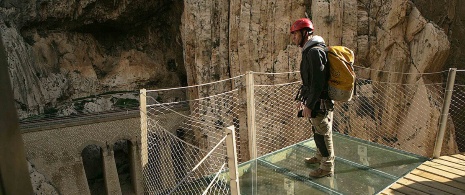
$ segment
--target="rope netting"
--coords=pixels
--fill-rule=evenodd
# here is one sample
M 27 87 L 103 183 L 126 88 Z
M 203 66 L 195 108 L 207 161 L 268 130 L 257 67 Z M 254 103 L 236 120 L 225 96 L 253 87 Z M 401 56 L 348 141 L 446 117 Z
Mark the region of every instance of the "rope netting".
M 225 141 L 226 137 L 225 128 L 229 126 L 238 126 L 239 106 L 239 88 L 232 89 L 239 77 L 220 82 L 202 85 L 166 90 L 157 90 L 147 91 L 147 119 L 148 123 L 147 138 L 148 147 L 147 152 L 148 162 L 143 171 L 145 182 L 145 191 L 150 194 L 229 194 L 229 180 L 227 171 L 228 167 Z M 185 99 L 189 95 L 198 96 L 193 99 Z M 235 139 L 240 140 L 239 133 Z
M 434 84 L 414 84 L 410 85 L 404 84 L 387 83 L 358 79 L 357 82 L 357 91 L 358 95 L 354 101 L 349 103 L 336 103 L 334 122 L 334 129 L 339 132 L 348 135 L 413 153 L 428 157 L 432 157 L 443 102 L 444 90 L 444 86 L 442 83 Z
M 335 110 L 335 128 L 338 132 L 397 149 L 426 157 L 432 157 L 438 131 L 442 108 L 444 101 L 444 97 L 447 75 L 447 71 L 431 73 L 411 73 L 389 72 L 377 70 L 361 67 L 357 67 L 358 73 L 362 75 L 376 75 L 382 81 L 375 81 L 368 79 L 359 77 L 357 80 L 357 96 L 354 101 L 347 103 L 337 103 Z
M 408 74 L 368 70 L 377 75 L 384 74 L 381 78 L 392 79 L 388 82 L 374 81 L 362 77 L 358 77 L 356 82 L 357 94 L 351 102 L 336 102 L 334 116 L 333 131 L 394 148 L 427 157 L 432 157 L 444 97 L 445 83 L 441 80 L 447 77 L 447 72 L 442 72 L 423 74 Z M 256 149 L 257 156 L 261 156 L 307 139 L 312 136 L 311 126 L 307 119 L 296 117 L 296 108 L 294 98 L 301 84 L 299 81 L 293 82 L 286 82 L 286 78 L 294 77 L 293 73 L 282 74 L 256 73 L 254 77 L 259 78 L 254 87 L 256 128 Z M 282 77 L 281 79 L 274 79 L 285 82 L 275 82 L 271 85 L 262 85 L 263 77 L 270 77 L 271 74 L 273 78 Z M 395 81 L 415 80 L 414 84 L 402 84 Z M 363 68 L 358 67 L 359 71 L 367 71 Z
M 300 88 L 301 84 L 300 79 L 300 74 L 292 73 L 282 73 L 278 74 L 264 73 L 256 73 L 254 76 L 255 85 L 254 86 L 255 115 L 256 139 L 256 153 L 258 157 L 300 142 L 304 140 L 308 139 L 313 135 L 308 120 L 297 117 L 297 108 L 295 98 L 297 92 Z M 264 77 L 268 78 L 274 82 L 270 84 L 266 84 Z
M 457 71 L 456 80 L 452 93 L 452 97 L 447 124 L 450 131 L 446 131 L 445 138 L 450 138 L 445 140 L 445 143 L 443 144 L 443 148 L 445 147 L 456 148 L 455 152 L 443 153 L 445 155 L 450 154 L 461 153 L 465 152 L 465 79 L 464 81 L 465 75 L 465 71 Z M 449 142 L 446 141 L 449 140 Z
M 230 194 L 225 138 L 225 127 L 235 126 L 237 156 L 239 163 L 246 163 L 259 157 L 307 140 L 312 137 L 311 125 L 307 119 L 298 117 L 295 96 L 301 84 L 299 72 L 287 73 L 253 73 L 218 82 L 175 89 L 147 91 L 148 149 L 148 165 L 144 167 L 145 191 L 151 194 Z M 427 157 L 432 157 L 441 118 L 447 80 L 447 72 L 420 74 L 410 74 L 380 71 L 361 67 L 356 67 L 358 77 L 356 81 L 357 94 L 351 102 L 335 102 L 333 131 L 396 149 Z M 465 103 L 465 86 L 456 83 L 452 100 L 446 136 L 443 146 L 443 153 L 451 153 L 463 150 L 465 137 L 462 107 Z M 252 94 L 246 94 L 246 88 L 253 86 Z M 252 112 L 256 120 L 246 121 Z M 369 79 L 374 76 L 381 79 L 376 81 Z M 255 132 L 248 132 L 253 124 Z M 248 104 L 247 100 L 253 100 L 253 104 Z

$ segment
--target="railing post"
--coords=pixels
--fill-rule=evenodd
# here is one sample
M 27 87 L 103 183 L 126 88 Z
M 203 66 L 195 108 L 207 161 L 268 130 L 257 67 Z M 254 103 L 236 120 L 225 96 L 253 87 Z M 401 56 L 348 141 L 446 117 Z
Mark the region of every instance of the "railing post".
M 148 127 L 147 106 L 146 98 L 147 96 L 146 89 L 141 89 L 140 92 L 140 118 L 141 122 L 140 126 L 141 130 L 141 137 L 140 135 L 141 142 L 140 140 L 141 146 L 140 150 L 141 152 L 141 161 L 142 167 L 141 167 L 143 170 L 148 162 L 148 145 L 147 141 Z
M 250 158 L 251 160 L 256 158 L 257 157 L 256 150 L 256 142 L 255 115 L 255 111 L 254 90 L 254 75 L 252 71 L 248 71 L 246 74 L 246 82 L 247 104 L 247 122 L 248 132 L 249 150 Z
M 226 128 L 227 137 L 226 140 L 227 151 L 228 163 L 229 170 L 230 184 L 231 194 L 234 195 L 239 195 L 240 193 L 238 169 L 237 157 L 236 144 L 235 133 L 234 126 L 230 126 Z
M 455 81 L 456 72 L 457 68 L 450 68 L 449 70 L 446 88 L 445 92 L 445 96 L 440 119 L 439 127 L 439 131 L 437 136 L 436 139 L 433 156 L 435 158 L 439 158 L 440 156 L 442 146 L 446 127 L 448 115 L 449 115 L 449 109 Z

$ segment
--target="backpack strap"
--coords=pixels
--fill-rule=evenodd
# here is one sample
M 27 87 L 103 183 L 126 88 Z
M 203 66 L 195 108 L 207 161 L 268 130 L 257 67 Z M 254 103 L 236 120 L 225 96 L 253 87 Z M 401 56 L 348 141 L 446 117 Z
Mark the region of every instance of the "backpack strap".
M 318 44 L 314 45 L 308 48 L 318 48 L 324 51 L 326 52 L 324 53 L 328 53 L 329 51 L 328 47 L 326 45 L 322 44 Z

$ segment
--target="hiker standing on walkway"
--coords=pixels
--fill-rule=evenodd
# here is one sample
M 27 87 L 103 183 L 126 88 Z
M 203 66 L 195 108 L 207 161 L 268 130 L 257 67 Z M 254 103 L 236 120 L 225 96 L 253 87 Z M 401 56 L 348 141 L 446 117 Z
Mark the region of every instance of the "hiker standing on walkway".
M 314 157 L 309 158 L 305 158 L 305 162 L 311 164 L 315 164 L 319 163 L 319 168 L 310 172 L 308 176 L 319 178 L 319 177 L 332 176 L 334 172 L 334 151 L 332 137 L 333 101 L 329 99 L 328 92 L 329 68 L 327 55 L 325 51 L 326 46 L 323 38 L 313 34 L 313 23 L 307 18 L 301 18 L 293 23 L 290 30 L 292 38 L 292 42 L 302 48 L 302 58 L 300 66 L 300 70 L 302 82 L 302 86 L 299 95 L 296 99 L 300 101 L 298 104 L 299 109 L 303 109 L 302 113 L 303 117 L 309 118 L 314 136 L 314 140 L 317 146 L 317 150 Z

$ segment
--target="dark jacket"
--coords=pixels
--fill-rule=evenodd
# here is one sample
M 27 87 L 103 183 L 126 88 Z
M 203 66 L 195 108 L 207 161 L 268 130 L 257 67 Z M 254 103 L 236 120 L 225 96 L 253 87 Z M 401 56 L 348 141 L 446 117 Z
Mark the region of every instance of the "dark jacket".
M 301 78 L 303 84 L 301 93 L 304 102 L 307 108 L 311 109 L 312 111 L 316 111 L 320 109 L 320 99 L 329 99 L 327 92 L 328 87 L 329 73 L 329 67 L 327 64 L 328 59 L 325 50 L 324 52 L 325 44 L 323 38 L 317 36 L 313 36 L 311 40 L 310 40 L 304 45 L 302 55 L 302 59 L 300 67 Z

